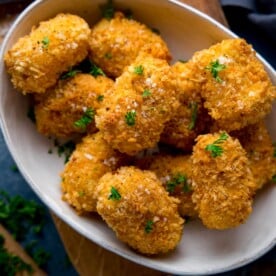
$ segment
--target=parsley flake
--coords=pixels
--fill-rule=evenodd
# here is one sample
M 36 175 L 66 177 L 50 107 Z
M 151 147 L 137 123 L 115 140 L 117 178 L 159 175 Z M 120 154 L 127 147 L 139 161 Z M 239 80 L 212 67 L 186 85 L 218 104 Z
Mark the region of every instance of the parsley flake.
M 142 65 L 141 65 L 134 67 L 134 73 L 138 75 L 142 75 L 144 71 L 144 69 Z
M 76 69 L 72 69 L 72 67 L 69 71 L 61 75 L 60 79 L 63 80 L 65 80 L 73 77 L 76 76 L 77 73 L 81 73 L 81 71 Z
M 104 95 L 98 95 L 97 97 L 97 101 L 100 102 L 102 102 L 104 98 Z
M 274 142 L 273 145 L 274 149 L 273 153 L 273 157 L 276 158 L 276 142 Z
M 136 111 L 132 110 L 133 111 L 128 111 L 125 116 L 125 120 L 126 124 L 130 126 L 134 126 L 136 121 Z
M 193 130 L 195 127 L 197 119 L 198 106 L 196 102 L 191 102 L 189 106 L 191 110 L 192 114 L 191 115 L 191 120 L 188 126 L 189 131 L 190 130 Z
M 98 75 L 105 76 L 106 76 L 102 69 L 94 64 L 91 64 L 91 67 L 89 73 L 90 74 L 95 77 L 100 76 Z
M 57 141 L 59 140 L 54 140 L 54 146 L 57 147 L 57 152 L 59 157 L 65 156 L 64 157 L 64 163 L 66 163 L 68 162 L 70 157 L 72 153 L 75 149 L 75 143 L 72 141 L 68 141 L 65 143 L 61 144 Z
M 19 170 L 17 166 L 15 165 L 13 165 L 9 168 L 14 172 L 19 172 Z
M 272 182 L 276 183 L 276 174 L 272 176 Z
M 101 6 L 101 9 L 103 18 L 108 19 L 106 20 L 111 20 L 114 16 L 115 12 L 115 8 L 114 8 L 112 0 L 108 0 L 107 4 Z
M 145 89 L 142 94 L 143 99 L 144 98 L 148 98 L 147 97 L 151 96 L 151 94 L 152 94 L 150 90 L 146 89 Z
M 108 197 L 109 200 L 116 200 L 114 201 L 119 200 L 121 199 L 121 196 L 119 192 L 116 188 L 112 186 L 110 191 L 110 195 Z
M 205 148 L 206 151 L 210 151 L 211 152 L 211 156 L 215 158 L 216 157 L 221 156 L 223 152 L 223 148 L 218 144 L 221 144 L 228 139 L 229 135 L 228 137 L 227 133 L 223 132 L 218 139 L 211 144 L 208 144 Z
M 41 42 L 42 43 L 42 47 L 43 49 L 47 49 L 49 45 L 50 41 L 48 37 L 44 37 Z
M 175 192 L 175 188 L 178 186 L 182 186 L 183 193 L 184 192 L 190 192 L 191 190 L 187 182 L 187 176 L 183 174 L 179 173 L 176 174 L 176 175 L 172 177 L 172 179 L 167 182 L 166 185 L 166 190 L 170 193 L 171 193 Z
M 95 114 L 95 112 L 93 108 L 87 108 L 82 117 L 78 120 L 74 122 L 74 126 L 78 128 L 85 129 L 86 129 L 87 126 L 93 121 Z
M 219 77 L 218 73 L 223 70 L 227 67 L 223 64 L 220 64 L 218 59 L 215 61 L 210 62 L 210 65 L 206 67 L 206 70 L 210 71 L 212 75 L 215 79 L 217 82 L 221 83 L 222 81 L 223 80 Z
M 151 232 L 152 232 L 154 223 L 152 220 L 148 220 L 146 223 L 146 224 L 144 229 L 147 234 Z

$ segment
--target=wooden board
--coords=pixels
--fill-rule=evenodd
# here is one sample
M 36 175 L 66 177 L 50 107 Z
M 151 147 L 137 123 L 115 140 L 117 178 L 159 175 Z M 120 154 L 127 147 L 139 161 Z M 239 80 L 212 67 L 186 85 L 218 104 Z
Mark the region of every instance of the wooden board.
M 123 258 L 100 247 L 76 232 L 61 220 L 53 215 L 53 219 L 70 259 L 78 272 L 82 276 L 112 276 L 116 275 L 125 276 L 163 276 L 167 274 L 138 265 Z M 190 5 L 209 15 L 218 21 L 227 26 L 227 22 L 224 15 L 218 0 L 181 0 L 182 2 Z

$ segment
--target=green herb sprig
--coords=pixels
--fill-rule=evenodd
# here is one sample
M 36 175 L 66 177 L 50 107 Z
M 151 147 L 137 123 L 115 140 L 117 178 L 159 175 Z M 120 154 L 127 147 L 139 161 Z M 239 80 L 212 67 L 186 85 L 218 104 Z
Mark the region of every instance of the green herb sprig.
M 145 230 L 145 233 L 150 234 L 148 233 L 152 232 L 154 223 L 152 220 L 148 220 L 146 223 L 144 230 Z
M 147 97 L 151 96 L 152 93 L 151 92 L 149 89 L 145 89 L 142 94 L 143 99 L 144 98 L 148 98 Z
M 67 72 L 65 72 L 65 73 L 61 75 L 60 79 L 63 80 L 65 80 L 73 77 L 76 76 L 77 73 L 81 73 L 81 71 L 77 69 L 72 69 L 72 68 Z
M 145 68 L 141 65 L 134 67 L 134 73 L 138 75 L 143 75 L 144 69 Z
M 74 122 L 74 126 L 78 128 L 80 128 L 84 130 L 85 130 L 90 123 L 94 120 L 95 112 L 96 111 L 92 108 L 87 108 L 84 112 L 83 116 L 78 120 Z
M 215 79 L 217 82 L 221 83 L 222 81 L 222 80 L 219 76 L 219 72 L 225 69 L 227 67 L 223 64 L 220 64 L 218 59 L 215 61 L 210 62 L 210 65 L 206 67 L 206 70 L 210 71 L 212 75 Z
M 47 49 L 49 45 L 50 41 L 48 37 L 44 37 L 41 42 L 42 43 L 42 47 L 43 49 Z
M 110 191 L 110 195 L 108 197 L 109 200 L 117 201 L 121 199 L 121 196 L 119 192 L 116 188 L 112 186 Z
M 219 145 L 221 144 L 228 139 L 229 136 L 228 136 L 226 132 L 222 132 L 224 133 L 221 133 L 220 137 L 211 144 L 208 144 L 205 148 L 206 151 L 210 151 L 212 157 L 217 158 L 215 157 L 221 156 L 223 152 L 223 148 Z
M 133 111 L 128 111 L 125 116 L 125 121 L 128 126 L 134 126 L 136 122 L 136 111 L 132 110 Z
M 189 106 L 191 110 L 192 114 L 191 115 L 191 120 L 188 126 L 189 131 L 190 130 L 193 130 L 195 127 L 197 119 L 198 113 L 198 104 L 195 102 L 191 102 Z
M 185 192 L 190 192 L 191 190 L 187 182 L 187 180 L 188 180 L 186 175 L 179 173 L 176 174 L 176 175 L 172 177 L 172 179 L 167 182 L 166 185 L 166 190 L 170 193 L 176 192 L 175 191 L 176 187 L 178 186 L 182 186 L 182 191 Z
M 91 62 L 91 67 L 89 73 L 90 74 L 95 77 L 100 76 L 106 76 L 102 69 L 94 64 L 92 63 Z

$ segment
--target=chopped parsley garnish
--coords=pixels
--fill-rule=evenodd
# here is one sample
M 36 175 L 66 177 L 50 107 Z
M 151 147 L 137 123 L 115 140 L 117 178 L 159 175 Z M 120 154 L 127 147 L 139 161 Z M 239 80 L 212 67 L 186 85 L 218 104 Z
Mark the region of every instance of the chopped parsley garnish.
M 28 109 L 27 113 L 27 117 L 34 123 L 36 123 L 36 119 L 35 114 L 34 106 L 30 106 Z
M 0 224 L 1 224 L 10 231 L 14 238 L 20 241 L 24 239 L 29 229 L 34 233 L 41 232 L 36 230 L 41 230 L 44 224 L 44 217 L 45 211 L 42 206 L 41 206 L 33 200 L 29 201 L 18 195 L 13 197 L 9 196 L 4 190 L 0 190 Z
M 119 192 L 116 188 L 112 186 L 110 192 L 110 194 L 108 198 L 110 200 L 120 200 L 121 198 L 121 196 Z
M 146 225 L 144 229 L 147 234 L 151 232 L 152 232 L 154 223 L 152 220 L 148 220 L 146 223 Z
M 148 98 L 147 97 L 151 96 L 151 91 L 147 89 L 145 89 L 142 94 L 143 99 L 144 98 Z
M 95 65 L 96 64 L 91 64 L 91 68 L 89 72 L 89 74 L 90 74 L 95 77 L 100 76 L 98 75 L 105 76 L 105 74 L 102 69 Z
M 276 183 L 276 174 L 272 176 L 272 180 L 275 184 Z
M 112 0 L 109 0 L 107 3 L 107 4 L 101 6 L 102 14 L 102 15 L 105 19 L 110 20 L 114 17 L 115 12 L 115 8 L 114 8 Z
M 100 102 L 102 102 L 104 98 L 104 95 L 98 95 L 97 97 L 97 101 Z
M 187 63 L 187 60 L 179 59 L 178 61 L 182 63 Z
M 31 265 L 22 260 L 19 256 L 17 256 L 12 253 L 8 252 L 6 248 L 4 246 L 5 241 L 4 237 L 0 234 L 0 275 L 14 276 L 19 274 L 17 273 L 20 272 L 24 272 L 22 271 L 28 272 L 29 276 L 33 273 L 33 269 Z
M 151 27 L 152 32 L 153 32 L 158 35 L 160 35 L 160 33 L 159 29 L 153 27 L 152 29 Z
M 95 112 L 93 108 L 87 108 L 82 117 L 78 120 L 74 122 L 74 126 L 78 128 L 85 129 L 86 129 L 87 126 L 94 120 Z
M 190 130 L 193 130 L 195 127 L 197 119 L 197 116 L 198 106 L 196 102 L 191 102 L 189 106 L 191 110 L 192 114 L 191 115 L 191 120 L 188 126 L 189 131 Z
M 57 152 L 59 157 L 65 156 L 64 157 L 64 163 L 66 163 L 68 162 L 70 157 L 72 153 L 75 149 L 75 143 L 72 141 L 68 141 L 65 143 L 61 144 L 57 141 L 59 140 L 54 140 L 54 146 L 57 147 Z
M 140 66 L 134 67 L 134 73 L 138 75 L 142 75 L 144 71 L 144 69 L 142 65 L 138 65 Z
M 273 153 L 273 157 L 276 158 L 276 142 L 274 142 L 273 145 L 274 149 Z
M 74 77 L 74 75 L 75 77 L 77 73 L 81 73 L 81 71 L 76 69 L 72 69 L 72 67 L 69 71 L 61 75 L 60 79 L 63 80 Z
M 206 151 L 210 151 L 211 152 L 211 156 L 215 158 L 216 157 L 221 156 L 223 152 L 223 148 L 219 145 L 221 144 L 228 139 L 229 135 L 228 137 L 227 133 L 223 132 L 218 139 L 213 142 L 213 143 L 206 146 L 205 149 Z
M 103 56 L 107 59 L 111 59 L 112 58 L 112 54 L 111 53 L 107 53 Z
M 171 180 L 169 180 L 166 184 L 166 189 L 169 193 L 173 193 L 174 192 L 176 187 L 181 185 L 182 187 L 183 192 L 190 192 L 191 190 L 187 182 L 187 176 L 183 174 L 179 173 L 178 173 L 174 176 L 173 176 Z
M 13 165 L 9 168 L 14 172 L 19 172 L 18 167 L 15 165 Z
M 130 126 L 134 126 L 136 121 L 136 111 L 132 110 L 133 111 L 128 111 L 125 116 L 125 120 L 126 124 Z
M 42 44 L 43 49 L 47 49 L 49 45 L 50 41 L 48 37 L 44 37 L 41 42 Z
M 210 71 L 213 77 L 214 77 L 217 82 L 221 83 L 222 81 L 223 80 L 219 77 L 218 73 L 223 70 L 227 67 L 223 64 L 221 64 L 220 65 L 219 60 L 215 60 L 217 61 L 210 62 L 210 65 L 206 67 L 206 70 Z
M 83 191 L 79 191 L 78 193 L 80 197 L 83 197 L 85 194 L 85 192 Z

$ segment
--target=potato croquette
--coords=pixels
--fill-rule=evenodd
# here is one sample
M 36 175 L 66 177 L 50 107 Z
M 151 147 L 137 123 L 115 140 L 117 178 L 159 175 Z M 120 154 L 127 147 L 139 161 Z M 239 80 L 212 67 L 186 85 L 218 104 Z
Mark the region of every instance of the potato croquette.
M 201 84 L 199 81 L 194 81 L 193 76 L 194 72 L 191 70 L 189 62 L 186 63 L 178 62 L 171 66 L 177 79 L 177 85 L 180 96 L 180 105 L 174 117 L 168 122 L 166 124 L 160 140 L 163 143 L 174 146 L 187 152 L 191 152 L 194 143 L 194 139 L 200 134 L 208 132 L 211 120 L 207 110 L 203 106 L 203 101 L 200 94 Z
M 91 33 L 89 41 L 90 49 L 90 56 L 91 60 L 101 67 L 109 76 L 115 77 L 119 77 L 122 73 L 125 67 L 133 63 L 140 52 L 144 52 L 149 54 L 154 57 L 170 61 L 171 57 L 166 44 L 159 35 L 156 34 L 150 29 L 144 25 L 132 19 L 128 19 L 120 12 L 116 12 L 114 18 L 110 20 L 103 19 L 93 27 Z
M 170 195 L 179 199 L 180 203 L 178 207 L 178 210 L 181 216 L 186 217 L 197 217 L 198 215 L 195 209 L 195 205 L 192 201 L 192 190 L 191 181 L 192 169 L 190 160 L 190 156 L 186 155 L 173 156 L 167 155 L 160 155 L 155 157 L 154 161 L 150 164 L 149 170 L 154 172 Z
M 54 18 L 40 23 L 37 28 L 33 28 L 30 34 L 19 39 L 9 51 L 5 54 L 5 61 L 8 73 L 11 75 L 11 80 L 14 86 L 24 94 L 29 93 L 43 93 L 49 88 L 54 86 L 62 73 L 69 70 L 72 66 L 82 61 L 88 55 L 88 40 L 90 33 L 90 29 L 87 23 L 81 18 L 77 16 L 69 14 L 59 14 Z
M 61 185 L 63 194 L 63 199 L 75 208 L 78 213 L 91 212 L 96 211 L 96 199 L 94 193 L 100 178 L 106 173 L 117 169 L 124 161 L 124 157 L 119 153 L 113 150 L 105 141 L 99 132 L 95 134 L 91 134 L 84 137 L 81 143 L 77 144 L 76 148 L 65 167 L 61 175 L 62 181 Z
M 252 200 L 255 183 L 249 165 L 245 150 L 242 148 L 238 140 L 232 138 L 224 131 L 219 133 L 202 135 L 198 136 L 196 144 L 193 149 L 193 153 L 191 158 L 192 164 L 193 194 L 192 199 L 196 205 L 196 208 L 203 223 L 208 228 L 220 230 L 235 227 L 245 222 L 252 210 Z
M 237 130 L 261 120 L 265 115 L 271 111 L 272 106 L 272 102 L 276 97 L 276 89 L 272 84 L 260 61 L 257 59 L 256 54 L 252 47 L 242 39 L 227 39 L 207 49 L 195 53 L 191 60 L 195 68 L 198 72 L 199 80 L 202 81 L 202 77 L 206 79 L 203 83 L 201 93 L 205 101 L 204 105 L 207 109 L 212 118 L 216 121 L 220 129 L 228 131 Z
M 133 167 L 121 167 L 115 174 L 107 173 L 101 178 L 96 191 L 98 198 L 97 207 L 97 211 L 107 223 L 115 232 L 118 238 L 136 250 L 142 253 L 151 255 L 156 254 L 165 253 L 174 249 L 180 241 L 182 234 L 184 220 L 177 214 L 177 206 L 178 200 L 169 196 L 154 173 L 147 171 L 143 171 Z
M 96 126 L 99 128 L 107 142 L 120 151 L 130 155 L 134 155 L 144 149 L 154 147 L 159 140 L 165 123 L 170 120 L 176 111 L 179 105 L 175 86 L 176 82 L 172 70 L 166 61 L 145 55 L 140 55 L 137 59 L 115 82 L 112 96 L 103 102 L 103 106 L 98 111 L 96 117 Z
M 249 126 L 242 130 L 231 133 L 233 136 L 238 138 L 241 144 L 247 153 L 247 156 L 249 160 L 251 170 L 253 174 L 256 185 L 256 190 L 261 188 L 272 179 L 272 177 L 276 172 L 276 158 L 272 155 L 274 155 L 274 149 L 273 144 L 266 127 L 263 121 L 260 121 L 259 123 Z
M 35 115 L 37 128 L 40 133 L 46 136 L 52 136 L 60 138 L 70 138 L 77 133 L 92 133 L 97 131 L 94 120 L 94 116 L 96 111 L 104 100 L 109 91 L 113 86 L 113 80 L 103 76 L 94 77 L 88 74 L 78 74 L 68 80 L 61 80 L 56 87 L 43 94 L 39 94 L 35 97 L 38 103 L 35 106 Z

